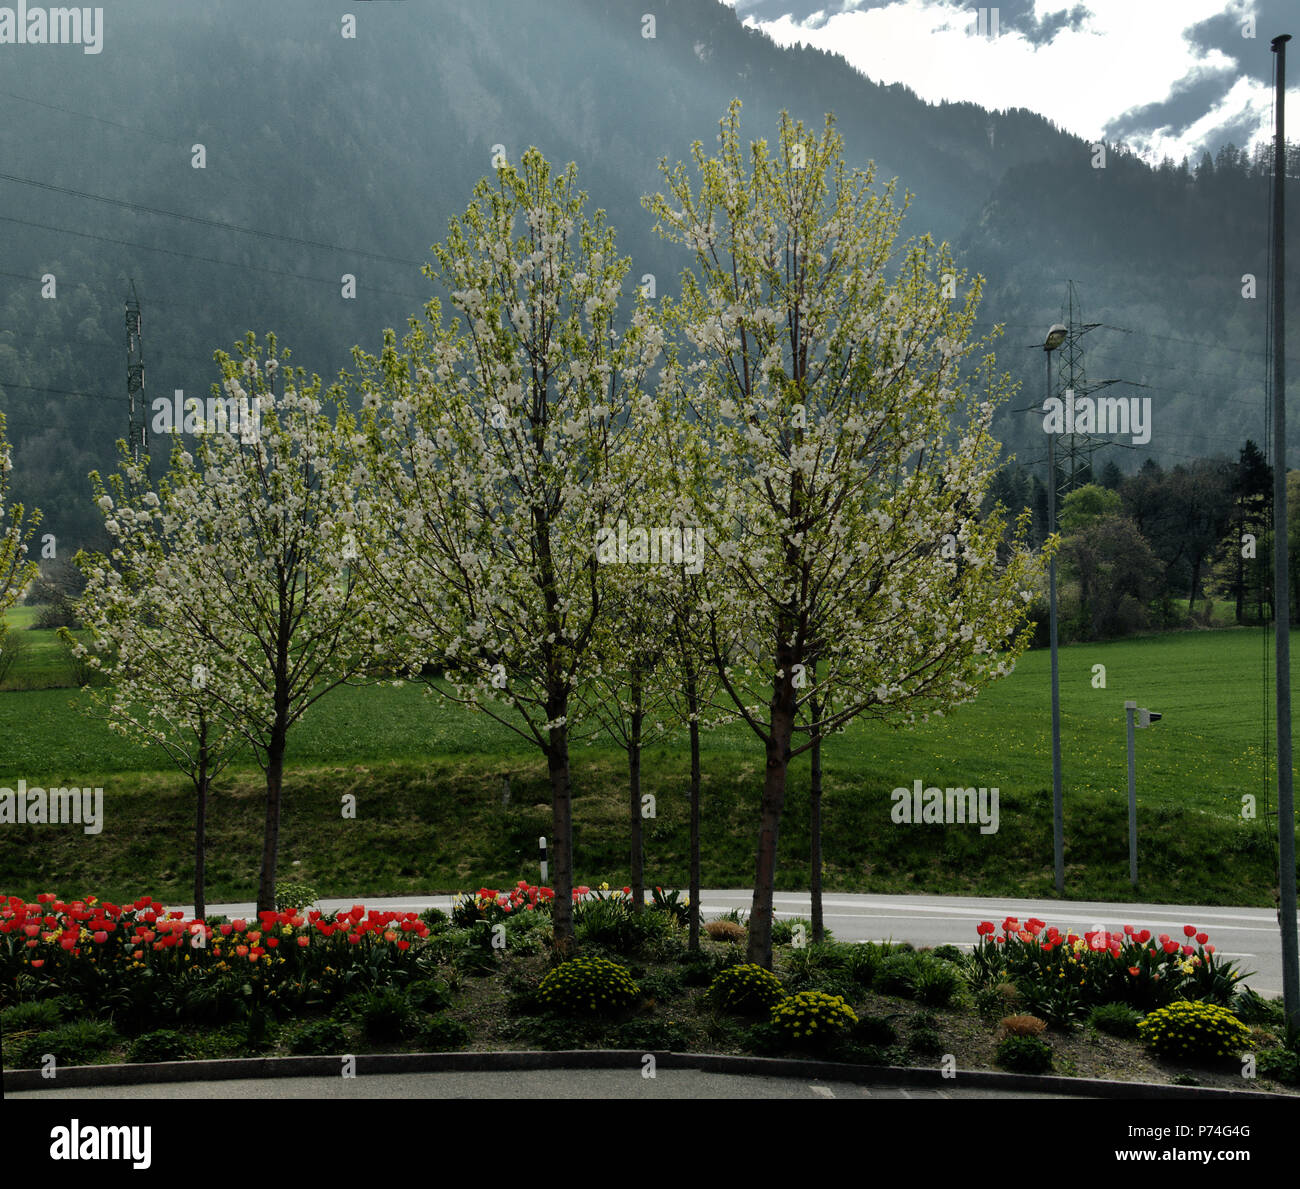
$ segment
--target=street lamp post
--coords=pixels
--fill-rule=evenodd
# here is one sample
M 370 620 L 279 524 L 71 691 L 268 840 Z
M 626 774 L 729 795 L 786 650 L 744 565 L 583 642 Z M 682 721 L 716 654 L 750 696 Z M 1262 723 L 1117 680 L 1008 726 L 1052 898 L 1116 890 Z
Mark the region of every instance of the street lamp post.
M 1052 718 L 1053 810 L 1054 866 L 1057 895 L 1064 895 L 1063 801 L 1061 767 L 1056 557 L 1053 551 L 1049 563 L 1049 622 Z M 1048 538 L 1056 530 L 1055 433 L 1048 431 Z M 1043 348 L 1047 365 L 1047 398 L 1051 398 L 1051 352 L 1059 347 L 1067 335 L 1067 328 L 1058 322 L 1049 329 Z

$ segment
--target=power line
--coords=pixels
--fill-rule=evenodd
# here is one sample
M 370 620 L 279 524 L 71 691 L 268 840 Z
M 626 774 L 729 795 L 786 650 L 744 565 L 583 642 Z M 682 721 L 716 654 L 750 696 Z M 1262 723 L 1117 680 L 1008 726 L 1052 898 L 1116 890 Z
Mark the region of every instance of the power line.
M 99 202 L 135 212 L 164 216 L 204 226 L 243 233 L 265 239 L 276 240 L 301 246 L 322 249 L 392 263 L 421 267 L 420 262 L 385 254 L 287 235 L 155 207 L 129 201 L 91 193 L 19 176 L 0 172 L 0 179 L 86 200 Z
M 145 251 L 158 252 L 189 260 L 262 273 L 336 287 L 339 283 L 336 279 L 307 276 L 265 266 L 221 260 L 170 249 L 114 238 L 13 217 L 0 215 L 0 221 L 13 223 Z M 429 298 L 368 285 L 363 287 L 377 293 L 404 298 L 424 303 Z M 36 282 L 39 278 L 25 277 L 18 274 L 5 273 L 5 275 Z

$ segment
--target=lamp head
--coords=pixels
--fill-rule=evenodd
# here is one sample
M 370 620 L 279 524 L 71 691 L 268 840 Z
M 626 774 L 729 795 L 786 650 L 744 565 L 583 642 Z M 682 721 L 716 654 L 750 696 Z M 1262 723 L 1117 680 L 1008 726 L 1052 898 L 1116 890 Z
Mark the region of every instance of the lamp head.
M 1049 329 L 1044 345 L 1044 350 L 1049 352 L 1058 348 L 1067 336 L 1067 328 L 1062 324 L 1058 323 L 1052 325 Z

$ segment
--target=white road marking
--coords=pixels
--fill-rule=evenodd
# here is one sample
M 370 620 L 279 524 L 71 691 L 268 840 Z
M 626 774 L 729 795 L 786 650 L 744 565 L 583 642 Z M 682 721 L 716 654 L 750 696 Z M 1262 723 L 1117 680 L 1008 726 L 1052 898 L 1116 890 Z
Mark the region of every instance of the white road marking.
M 824 1098 L 834 1099 L 835 1095 L 829 1087 L 816 1084 L 810 1084 L 809 1088 L 815 1093 Z

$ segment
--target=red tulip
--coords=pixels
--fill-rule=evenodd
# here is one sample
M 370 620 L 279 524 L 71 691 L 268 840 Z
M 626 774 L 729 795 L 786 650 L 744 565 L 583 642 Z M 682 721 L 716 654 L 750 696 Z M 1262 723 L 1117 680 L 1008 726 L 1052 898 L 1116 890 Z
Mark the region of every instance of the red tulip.
M 1179 944 L 1171 940 L 1167 940 L 1163 945 L 1164 952 L 1167 954 L 1171 954 L 1176 952 L 1180 949 Z
M 995 925 L 991 922 L 986 921 L 980 923 L 977 927 L 977 935 L 984 936 L 994 933 L 996 929 Z
M 108 938 L 108 935 L 106 931 L 98 931 L 93 934 L 94 941 L 98 944 L 102 944 L 106 942 Z
M 249 947 L 245 945 L 238 945 L 236 948 L 236 954 L 242 957 L 246 955 L 249 951 Z
M 30 937 L 37 937 L 40 931 L 40 926 L 37 924 L 29 924 L 24 926 L 24 932 Z
M 231 924 L 223 924 L 219 926 L 220 932 L 223 936 L 229 936 L 232 931 L 233 927 Z
M 1197 931 L 1196 927 L 1191 925 L 1186 925 L 1183 930 L 1184 934 L 1189 937 L 1194 936 Z
M 63 949 L 72 951 L 76 945 L 76 939 L 64 938 L 59 941 Z
M 1195 952 L 1193 948 L 1189 945 L 1182 945 L 1182 952 L 1184 956 L 1191 956 Z
M 279 944 L 279 939 L 272 937 L 267 940 L 267 946 L 271 948 L 276 948 Z
M 32 938 L 25 943 L 26 947 L 31 948 L 36 947 L 39 943 L 38 939 Z
M 411 944 L 408 940 L 402 939 L 397 942 L 397 948 L 402 951 L 408 950 Z
M 1203 945 L 1208 941 L 1208 934 L 1204 932 L 1200 932 L 1196 934 L 1196 940 L 1198 944 Z
M 1137 977 L 1140 973 L 1140 968 L 1137 966 L 1132 966 L 1127 969 L 1131 976 Z
M 1216 947 L 1212 945 L 1207 945 L 1205 948 L 1207 953 L 1213 954 L 1216 950 Z
M 397 938 L 397 934 L 391 930 L 387 930 L 384 934 L 384 940 L 391 942 L 395 941 Z
M 297 944 L 301 947 L 306 947 L 310 944 L 310 940 L 308 936 L 299 936 L 297 939 Z
M 33 968 L 41 968 L 44 964 L 44 959 L 35 959 L 30 962 L 30 966 Z
M 1149 940 L 1151 935 L 1149 929 L 1144 929 L 1134 935 L 1135 941 L 1139 944 L 1144 944 Z
M 133 952 L 133 959 L 138 960 L 142 959 L 143 951 L 138 949 Z
M 233 929 L 238 932 L 244 932 L 247 927 L 247 922 L 242 919 L 235 919 L 232 923 Z

